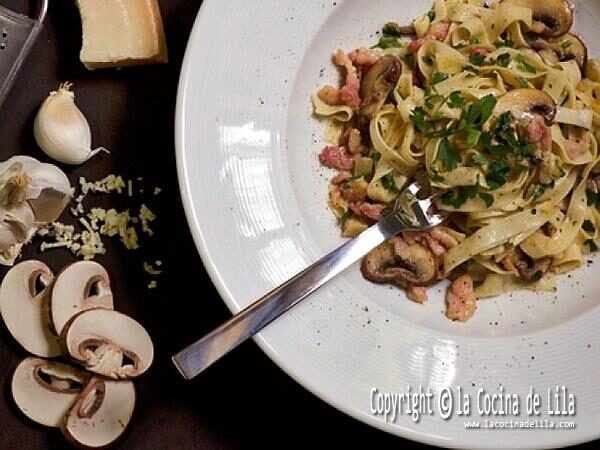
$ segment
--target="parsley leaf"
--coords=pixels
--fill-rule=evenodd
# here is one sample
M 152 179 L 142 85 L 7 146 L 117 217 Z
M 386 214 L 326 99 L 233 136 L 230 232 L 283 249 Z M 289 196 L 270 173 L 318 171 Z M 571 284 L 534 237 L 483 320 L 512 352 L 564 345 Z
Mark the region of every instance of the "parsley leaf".
M 518 63 L 516 68 L 522 71 L 534 74 L 538 72 L 537 71 L 536 68 L 529 64 L 525 59 L 524 55 L 520 54 L 519 54 L 515 56 L 515 61 Z
M 542 184 L 537 184 L 539 185 L 536 185 L 533 191 L 531 196 L 533 201 L 535 201 L 539 199 L 546 191 L 547 187 L 546 186 Z
M 485 55 L 478 54 L 473 54 L 475 55 L 471 55 L 469 58 L 470 63 L 476 66 L 481 66 L 484 62 L 486 58 Z
M 526 79 L 522 77 L 518 77 L 519 85 L 522 88 L 527 88 L 529 87 L 529 83 Z
M 494 203 L 494 196 L 488 193 L 481 192 L 480 191 L 479 196 L 485 203 L 488 208 Z
M 400 192 L 395 182 L 392 171 L 383 176 L 381 179 L 382 186 L 387 190 L 393 193 L 398 193 Z
M 463 97 L 461 96 L 460 91 L 455 91 L 450 94 L 450 95 L 447 103 L 449 107 L 454 108 L 461 108 L 464 106 L 465 102 Z
M 416 107 L 410 117 L 411 120 L 419 131 L 423 133 L 427 133 L 431 128 L 431 123 L 428 122 L 426 118 L 426 113 L 424 109 L 420 107 Z
M 495 190 L 501 187 L 506 184 L 510 170 L 510 169 L 506 162 L 500 161 L 493 161 L 490 165 L 489 172 L 486 176 L 486 181 L 491 190 Z
M 478 193 L 478 186 L 468 186 L 466 187 L 460 187 L 456 192 L 449 191 L 442 195 L 441 200 L 444 205 L 451 206 L 455 209 L 460 208 L 467 200 L 472 199 L 476 197 Z
M 471 104 L 461 120 L 459 127 L 462 131 L 468 128 L 477 128 L 482 126 L 490 117 L 494 108 L 496 105 L 497 101 L 494 95 L 490 94 L 477 100 Z
M 473 155 L 471 159 L 473 163 L 479 166 L 484 167 L 489 165 L 489 162 L 487 158 L 483 155 L 479 153 L 477 153 Z
M 450 144 L 447 138 L 444 138 L 440 143 L 438 153 L 438 160 L 440 160 L 446 171 L 451 171 L 457 168 L 458 163 L 462 162 L 462 158 Z
M 371 48 L 379 48 L 383 49 L 394 48 L 399 48 L 403 47 L 402 42 L 395 36 L 384 34 L 379 40 L 379 42 Z
M 497 48 L 507 47 L 509 48 L 513 48 L 515 47 L 515 43 L 511 40 L 507 40 L 503 41 L 499 41 L 494 44 Z
M 583 230 L 590 233 L 594 233 L 596 229 L 595 228 L 593 224 L 590 220 L 584 220 L 582 227 Z
M 433 85 L 437 84 L 447 79 L 448 77 L 448 75 L 440 72 L 436 72 L 432 75 L 431 84 Z
M 497 64 L 503 67 L 508 67 L 509 63 L 510 63 L 511 57 L 509 53 L 504 53 L 500 55 L 499 55 L 496 60 Z

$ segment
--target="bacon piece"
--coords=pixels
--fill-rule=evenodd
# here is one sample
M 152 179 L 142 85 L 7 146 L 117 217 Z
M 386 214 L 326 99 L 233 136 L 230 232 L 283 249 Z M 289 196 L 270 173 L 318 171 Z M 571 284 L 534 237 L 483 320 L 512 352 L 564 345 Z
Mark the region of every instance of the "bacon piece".
M 526 136 L 528 141 L 537 145 L 540 152 L 543 153 L 550 151 L 552 143 L 552 136 L 550 128 L 546 124 L 544 118 L 540 115 L 536 115 L 527 123 Z M 541 154 L 535 156 L 541 157 Z
M 465 50 L 466 55 L 469 56 L 480 55 L 484 56 L 488 56 L 491 52 L 487 47 L 479 46 L 473 46 Z
M 327 104 L 333 106 L 342 105 L 343 103 L 339 89 L 337 89 L 329 85 L 327 85 L 320 89 L 317 94 L 320 99 Z
M 343 171 L 339 173 L 332 179 L 331 183 L 336 185 L 342 183 L 353 176 L 348 171 Z
M 348 55 L 341 50 L 338 50 L 335 55 L 334 60 L 335 64 L 339 66 L 345 67 L 347 73 L 346 75 L 345 84 L 340 91 L 340 97 L 343 103 L 355 109 L 359 107 L 361 103 L 361 100 L 359 92 L 360 88 L 360 78 L 357 69 L 353 64 Z
M 458 245 L 458 241 L 443 228 L 438 226 L 428 231 L 408 232 L 402 232 L 403 237 L 407 242 L 410 245 L 416 242 L 426 245 L 433 254 L 438 257 L 444 254 L 448 249 Z
M 427 292 L 427 288 L 426 287 L 416 286 L 412 286 L 407 289 L 407 294 L 408 298 L 418 303 L 422 303 L 428 300 Z
M 354 214 L 371 219 L 377 221 L 381 220 L 384 206 L 380 204 L 374 204 L 366 202 L 360 202 L 356 203 L 351 203 L 350 208 Z
M 446 316 L 450 319 L 464 322 L 471 318 L 477 309 L 476 298 L 473 288 L 473 281 L 470 275 L 466 274 L 456 279 L 452 284 L 446 296 L 447 306 Z
M 345 147 L 326 145 L 322 150 L 319 156 L 320 163 L 329 168 L 334 168 L 340 170 L 348 170 L 352 169 L 353 165 L 353 160 L 351 156 L 347 151 Z
M 408 48 L 412 53 L 416 53 L 425 43 L 433 40 L 444 41 L 448 35 L 450 24 L 448 21 L 441 21 L 433 24 L 430 27 L 427 31 L 422 37 L 412 41 L 408 46 Z
M 381 55 L 377 52 L 371 49 L 364 48 L 360 48 L 351 52 L 348 56 L 353 65 L 365 71 L 367 70 L 381 59 Z

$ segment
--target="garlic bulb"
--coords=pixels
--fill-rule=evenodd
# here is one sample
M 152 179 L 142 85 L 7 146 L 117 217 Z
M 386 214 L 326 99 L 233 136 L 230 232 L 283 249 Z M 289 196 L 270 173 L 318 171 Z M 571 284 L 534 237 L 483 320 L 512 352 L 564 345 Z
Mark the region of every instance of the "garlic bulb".
M 103 147 L 91 151 L 91 131 L 88 121 L 76 105 L 74 99 L 74 94 L 71 90 L 72 84 L 67 82 L 60 85 L 58 91 L 52 91 L 42 104 L 34 121 L 34 135 L 39 146 L 47 155 L 59 162 L 76 165 L 86 161 L 101 151 L 106 151 Z
M 23 156 L 15 156 L 4 162 L 0 163 L 0 264 L 11 266 L 20 254 L 22 246 L 29 241 L 41 224 L 56 221 L 71 199 L 72 189 L 69 181 L 64 172 L 54 165 L 41 163 L 34 158 Z

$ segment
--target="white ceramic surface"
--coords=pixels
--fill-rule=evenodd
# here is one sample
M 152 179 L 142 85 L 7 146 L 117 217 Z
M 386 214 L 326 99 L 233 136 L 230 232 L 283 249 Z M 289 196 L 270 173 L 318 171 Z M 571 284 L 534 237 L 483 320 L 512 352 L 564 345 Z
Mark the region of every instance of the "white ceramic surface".
M 478 448 L 542 448 L 575 443 L 600 437 L 600 355 L 599 260 L 560 279 L 558 294 L 517 293 L 481 302 L 475 317 L 466 324 L 449 322 L 443 315 L 443 286 L 436 287 L 425 306 L 409 302 L 399 290 L 366 283 L 355 266 L 262 332 L 256 339 L 263 350 L 293 378 L 334 406 L 364 422 L 394 434 L 435 445 Z M 190 227 L 207 269 L 228 307 L 235 313 L 342 242 L 326 203 L 329 172 L 319 167 L 317 154 L 322 145 L 323 124 L 312 118 L 309 96 L 316 88 L 339 76 L 329 60 L 334 49 L 373 45 L 377 38 L 374 33 L 388 20 L 406 23 L 429 8 L 429 1 L 375 0 L 318 1 L 266 0 L 257 1 L 205 0 L 190 39 L 180 81 L 176 128 L 177 156 L 181 189 Z M 501 384 L 506 392 L 519 395 L 523 403 L 531 385 L 545 397 L 546 388 L 565 385 L 576 397 L 577 416 L 562 419 L 576 421 L 575 430 L 465 430 L 461 416 L 442 421 L 438 413 L 415 422 L 404 414 L 391 424 L 371 413 L 370 392 L 374 386 L 382 392 L 405 392 L 409 384 L 414 390 L 420 385 L 439 394 L 444 387 L 460 387 L 476 401 L 479 387 L 494 395 Z M 586 39 L 592 55 L 600 55 L 600 1 L 580 0 L 577 4 L 575 29 Z M 470 420 L 484 419 L 475 411 Z

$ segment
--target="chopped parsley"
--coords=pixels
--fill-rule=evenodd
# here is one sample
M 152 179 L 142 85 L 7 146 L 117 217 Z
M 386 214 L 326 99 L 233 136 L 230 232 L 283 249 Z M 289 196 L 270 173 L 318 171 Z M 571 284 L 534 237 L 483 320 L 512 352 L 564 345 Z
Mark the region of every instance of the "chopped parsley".
M 539 185 L 536 185 L 532 192 L 531 197 L 533 201 L 535 201 L 539 199 L 546 192 L 547 188 L 547 186 L 542 184 L 537 184 Z
M 374 151 L 373 153 L 372 151 L 371 157 L 375 162 L 379 161 L 381 158 L 381 154 L 378 152 Z
M 517 69 L 521 70 L 521 71 L 530 73 L 534 74 L 538 72 L 537 71 L 536 68 L 531 65 L 527 62 L 523 54 L 519 54 L 515 56 L 515 60 L 517 63 Z
M 529 81 L 522 77 L 518 77 L 519 85 L 522 88 L 528 88 L 529 86 Z
M 497 64 L 503 67 L 508 67 L 509 63 L 510 63 L 511 57 L 509 53 L 504 53 L 500 55 L 499 55 L 496 60 Z
M 378 43 L 371 48 L 387 49 L 392 48 L 399 48 L 403 47 L 403 43 L 396 36 L 383 33 L 385 34 L 380 38 Z
M 448 79 L 448 75 L 440 72 L 436 72 L 432 75 L 431 84 L 433 85 L 437 84 L 447 79 Z
M 471 45 L 476 45 L 481 43 L 481 39 L 480 36 L 472 36 L 469 41 Z
M 568 40 L 563 40 L 565 41 L 561 42 L 560 47 L 563 49 L 567 49 L 571 47 L 572 43 L 572 42 Z
M 434 10 L 431 10 L 426 14 L 429 19 L 430 22 L 433 22 L 435 20 L 436 16 L 436 14 Z
M 470 63 L 476 66 L 482 66 L 486 58 L 485 55 L 479 54 L 473 54 L 475 55 L 471 55 L 469 58 Z
M 502 161 L 493 161 L 489 167 L 489 172 L 486 176 L 486 181 L 490 189 L 494 190 L 498 189 L 506 184 L 510 172 L 510 168 L 506 162 Z
M 413 110 L 413 112 L 410 117 L 411 120 L 417 129 L 421 132 L 425 134 L 429 132 L 431 128 L 431 123 L 427 121 L 425 109 L 418 107 Z
M 507 47 L 508 48 L 514 48 L 515 46 L 515 45 L 514 41 L 510 40 L 505 40 L 503 41 L 499 41 L 494 44 L 497 48 Z
M 447 138 L 444 138 L 440 143 L 438 151 L 438 159 L 442 164 L 446 171 L 451 171 L 457 168 L 458 163 L 462 162 L 462 158 L 450 144 Z
M 595 228 L 593 224 L 590 220 L 584 220 L 582 227 L 583 230 L 590 233 L 594 233 L 596 229 Z
M 445 193 L 441 196 L 441 200 L 444 205 L 451 206 L 455 209 L 460 208 L 467 200 L 472 199 L 476 197 L 478 193 L 478 186 L 468 186 L 466 187 L 461 187 L 454 191 L 449 191 Z
M 482 192 L 481 193 L 480 191 L 479 196 L 485 203 L 488 208 L 493 204 L 494 200 L 494 196 L 488 193 Z
M 464 99 L 461 95 L 460 91 L 455 91 L 450 94 L 450 95 L 447 102 L 448 106 L 452 108 L 461 108 L 463 107 L 465 103 Z
M 400 191 L 397 186 L 394 179 L 392 171 L 383 176 L 381 179 L 382 186 L 387 190 L 393 193 L 399 193 Z
M 471 159 L 473 163 L 479 166 L 484 167 L 489 165 L 489 160 L 483 155 L 479 153 L 473 155 Z
M 339 219 L 342 225 L 344 225 L 347 221 L 352 215 L 352 214 L 351 210 L 347 209 Z

